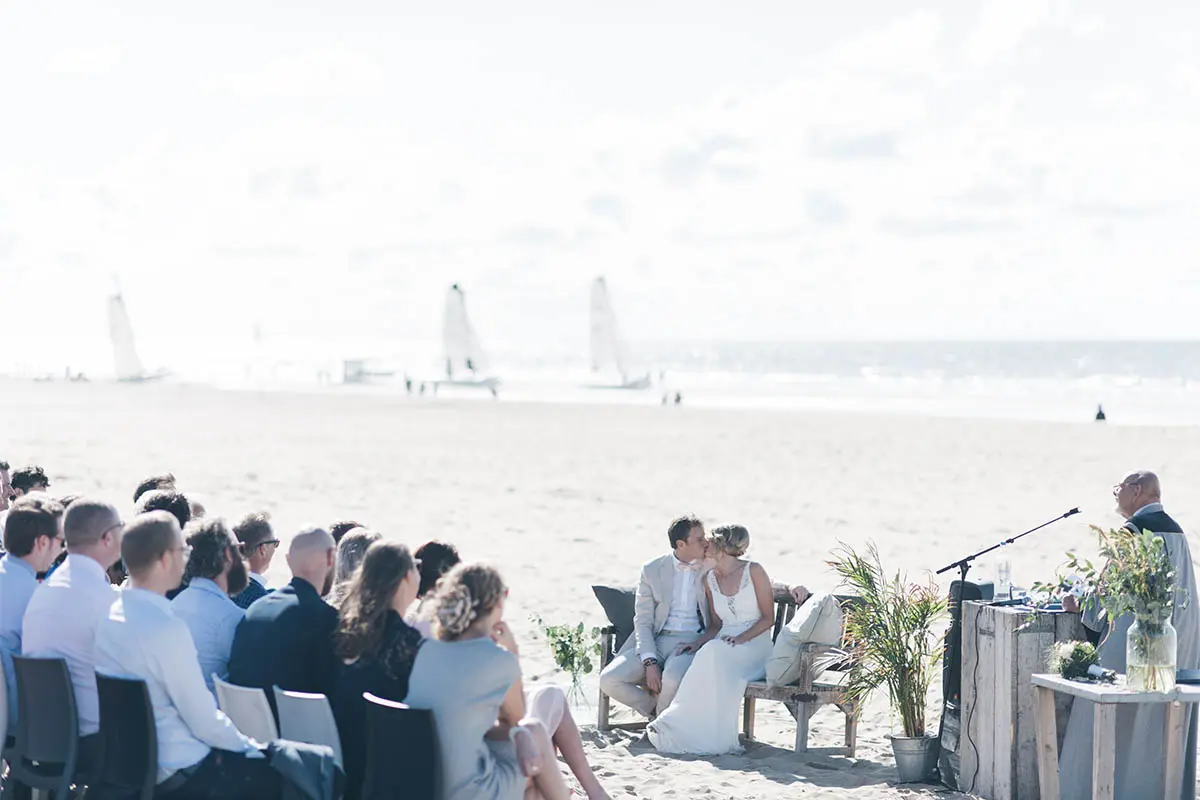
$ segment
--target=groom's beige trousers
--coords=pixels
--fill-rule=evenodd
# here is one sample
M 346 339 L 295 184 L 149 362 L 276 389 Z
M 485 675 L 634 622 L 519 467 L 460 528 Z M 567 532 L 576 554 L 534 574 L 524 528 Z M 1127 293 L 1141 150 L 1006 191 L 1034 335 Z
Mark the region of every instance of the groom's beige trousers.
M 702 635 L 698 632 L 676 632 L 664 631 L 655 638 L 656 649 L 662 669 L 662 690 L 657 696 L 649 692 L 644 685 L 645 670 L 636 647 L 631 647 L 615 657 L 600 675 L 600 687 L 610 697 L 636 710 L 647 718 L 654 713 L 661 714 L 670 705 L 689 666 L 694 658 L 692 654 L 677 656 L 675 652 L 679 645 L 695 642 Z

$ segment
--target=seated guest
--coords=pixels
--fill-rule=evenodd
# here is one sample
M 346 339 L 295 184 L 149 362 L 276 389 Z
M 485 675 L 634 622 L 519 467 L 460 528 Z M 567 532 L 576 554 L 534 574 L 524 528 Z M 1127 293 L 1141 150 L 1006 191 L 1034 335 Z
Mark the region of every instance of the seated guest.
M 62 527 L 63 508 L 55 501 L 34 494 L 17 499 L 4 522 L 3 540 L 6 553 L 0 560 L 0 653 L 7 685 L 9 722 L 15 722 L 17 707 L 16 681 L 11 657 L 22 652 L 22 619 L 29 601 L 37 587 L 37 574 L 48 569 L 63 548 Z
M 558 768 L 550 728 L 557 725 L 565 738 L 574 738 L 565 746 L 559 741 L 561 753 L 591 799 L 602 800 L 609 798 L 588 767 L 573 719 L 542 719 L 537 714 L 565 710 L 564 706 L 541 701 L 535 693 L 528 705 L 523 691 L 516 639 L 502 618 L 507 589 L 496 570 L 481 564 L 459 564 L 440 580 L 431 600 L 436 639 L 426 641 L 418 650 L 409 680 L 408 706 L 434 711 L 443 759 L 444 783 L 447 800 L 521 798 L 528 789 L 545 798 L 567 798 L 568 792 Z
M 347 797 L 358 797 L 365 767 L 366 739 L 366 701 L 362 698 L 365 691 L 386 699 L 403 702 L 407 694 L 409 673 L 423 637 L 403 621 L 403 614 L 416 597 L 419 578 L 413 558 L 405 546 L 398 543 L 378 541 L 369 545 L 359 570 L 355 572 L 342 605 L 336 640 L 337 654 L 348 662 L 339 677 L 334 708 L 341 737 L 347 778 Z M 353 532 L 342 539 L 341 547 L 359 532 Z
M 43 467 L 32 465 L 18 469 L 12 473 L 10 484 L 16 499 L 33 492 L 46 492 L 49 487 L 50 483 Z
M 191 506 L 186 495 L 173 490 L 152 490 L 142 496 L 136 507 L 138 514 L 156 510 L 164 510 L 175 516 L 181 528 L 185 527 L 191 519 Z
M 336 607 L 340 607 L 356 570 L 361 564 L 369 546 L 382 538 L 380 534 L 363 528 L 355 528 L 347 533 L 338 543 L 335 567 L 335 576 L 333 586 L 327 599 L 330 604 Z
M 158 787 L 154 796 L 183 800 L 217 798 L 260 800 L 281 797 L 281 778 L 262 754 L 262 745 L 242 735 L 218 707 L 202 676 L 197 653 L 187 625 L 175 615 L 165 593 L 181 581 L 187 550 L 176 519 L 165 511 L 155 511 L 135 517 L 127 529 L 121 552 L 132 582 L 101 622 L 96 636 L 96 667 L 102 674 L 145 680 L 154 712 L 158 748 Z
M 332 695 L 339 662 L 333 651 L 333 635 L 338 623 L 338 611 L 321 599 L 332 583 L 335 550 L 332 535 L 320 528 L 309 528 L 298 533 L 291 541 L 286 558 L 294 576 L 290 583 L 255 602 L 248 610 L 235 635 L 229 665 L 229 679 L 233 684 L 264 689 L 273 702 L 272 685 L 287 690 Z
M 235 632 L 245 613 L 230 599 L 230 594 L 244 589 L 248 580 L 246 568 L 240 553 L 240 546 L 233 538 L 222 519 L 192 521 L 184 531 L 190 552 L 184 574 L 189 580 L 188 586 L 171 601 L 173 614 L 187 625 L 198 655 L 202 674 L 209 689 L 214 692 L 213 674 L 225 680 L 228 675 L 228 664 Z
M 189 505 L 190 517 L 192 520 L 205 518 L 207 513 L 205 504 L 194 494 L 186 495 Z
M 95 637 L 97 628 L 119 595 L 110 583 L 105 571 L 119 559 L 124 524 L 114 506 L 82 497 L 75 501 L 66 512 L 63 521 L 64 536 L 69 555 L 60 567 L 35 590 L 23 617 L 22 651 L 25 656 L 65 659 L 72 679 L 78 717 L 80 740 L 79 760 L 81 772 L 89 772 L 97 766 L 101 751 L 98 698 L 95 677 Z
M 243 609 L 248 608 L 254 601 L 268 593 L 266 573 L 281 541 L 274 534 L 270 521 L 270 516 L 265 512 L 249 513 L 233 527 L 233 532 L 241 544 L 244 556 L 249 565 L 249 582 L 243 591 L 234 596 L 234 602 Z
M 49 481 L 42 466 L 28 466 L 15 470 L 8 485 L 9 500 L 13 501 L 31 493 L 45 493 L 49 486 Z M 1 529 L 7 514 L 7 508 L 0 512 L 0 527 Z
M 176 479 L 174 475 L 170 473 L 166 474 L 151 476 L 141 481 L 135 490 L 133 497 L 133 501 L 136 505 L 144 494 L 154 490 L 175 491 L 176 487 Z
M 341 539 L 350 531 L 357 528 L 362 528 L 366 527 L 357 521 L 349 520 L 336 521 L 330 526 L 329 530 L 334 539 L 335 543 L 340 543 Z
M 431 623 L 426 612 L 426 602 L 440 577 L 462 561 L 454 545 L 438 541 L 431 541 L 421 546 L 416 552 L 421 578 L 418 596 L 420 602 L 411 607 L 405 620 L 418 629 L 427 638 L 433 637 Z

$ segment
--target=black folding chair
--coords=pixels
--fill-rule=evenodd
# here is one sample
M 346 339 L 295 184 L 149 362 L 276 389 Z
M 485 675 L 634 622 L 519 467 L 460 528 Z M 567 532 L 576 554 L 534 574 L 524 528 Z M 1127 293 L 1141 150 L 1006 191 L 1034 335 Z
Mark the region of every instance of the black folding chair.
M 393 800 L 397 798 L 416 800 L 442 800 L 441 761 L 433 712 L 427 710 L 413 709 L 406 705 L 364 693 L 363 698 L 367 701 L 366 720 L 367 739 L 365 776 L 363 783 L 362 800 Z
M 104 742 L 105 756 L 100 782 L 105 800 L 149 800 L 153 798 L 157 781 L 157 741 L 154 713 L 145 681 L 113 677 L 97 674 L 100 716 L 100 733 Z
M 78 719 L 72 683 L 66 661 L 60 658 L 46 659 L 14 656 L 13 660 L 17 687 L 18 716 L 13 747 L 5 756 L 10 759 L 10 777 L 29 788 L 53 791 L 57 800 L 69 799 L 71 784 L 75 782 L 79 742 Z

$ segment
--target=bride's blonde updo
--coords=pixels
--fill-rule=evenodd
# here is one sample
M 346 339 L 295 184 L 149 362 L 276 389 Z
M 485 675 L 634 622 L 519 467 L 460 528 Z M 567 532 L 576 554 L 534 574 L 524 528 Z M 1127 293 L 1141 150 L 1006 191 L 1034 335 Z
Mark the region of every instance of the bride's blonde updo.
M 497 570 L 485 564 L 474 563 L 457 565 L 441 577 L 432 593 L 431 610 L 437 638 L 445 640 L 459 639 L 476 620 L 490 613 L 507 594 L 507 588 Z
M 716 550 L 737 558 L 745 554 L 749 547 L 750 537 L 747 529 L 739 525 L 725 525 L 714 528 L 711 533 L 711 543 Z

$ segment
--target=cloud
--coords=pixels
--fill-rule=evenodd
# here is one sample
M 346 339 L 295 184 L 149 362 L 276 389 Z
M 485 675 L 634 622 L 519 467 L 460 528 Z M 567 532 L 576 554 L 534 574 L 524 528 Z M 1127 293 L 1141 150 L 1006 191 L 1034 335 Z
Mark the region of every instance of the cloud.
M 726 134 L 706 135 L 691 144 L 674 148 L 661 160 L 660 171 L 665 181 L 670 185 L 677 187 L 691 186 L 705 176 L 712 176 L 723 182 L 730 182 L 747 179 L 754 174 L 753 168 L 740 162 L 736 158 L 752 150 L 749 140 Z
M 964 58 L 967 64 L 977 67 L 990 66 L 1019 48 L 1048 20 L 1050 13 L 1050 0 L 985 0 L 977 25 L 968 36 L 963 45 Z M 1093 17 L 1091 23 L 1097 25 Z
M 840 160 L 873 159 L 888 159 L 897 157 L 899 134 L 890 131 L 864 132 L 831 129 L 824 126 L 818 126 L 810 129 L 807 139 L 807 147 L 809 152 L 816 157 Z
M 902 237 L 947 236 L 960 236 L 978 234 L 989 234 L 1012 231 L 1019 228 L 1017 222 L 1011 219 L 943 215 L 928 217 L 889 217 L 880 221 L 880 229 Z
M 805 207 L 809 220 L 817 226 L 831 226 L 841 224 L 849 218 L 849 212 L 845 205 L 834 194 L 821 190 L 809 190 L 805 195 Z
M 592 215 L 614 223 L 620 227 L 625 227 L 628 217 L 628 211 L 626 203 L 620 196 L 613 194 L 594 194 L 587 199 L 586 208 Z
M 244 100 L 274 99 L 307 100 L 381 97 L 385 92 L 387 84 L 385 71 L 379 61 L 363 52 L 331 47 L 323 47 L 276 58 L 255 69 L 211 77 L 201 87 L 211 93 L 227 93 Z
M 123 54 L 121 49 L 115 45 L 104 45 L 100 46 L 62 49 L 52 55 L 48 66 L 50 74 L 74 76 L 98 74 L 109 72 L 121 63 Z

